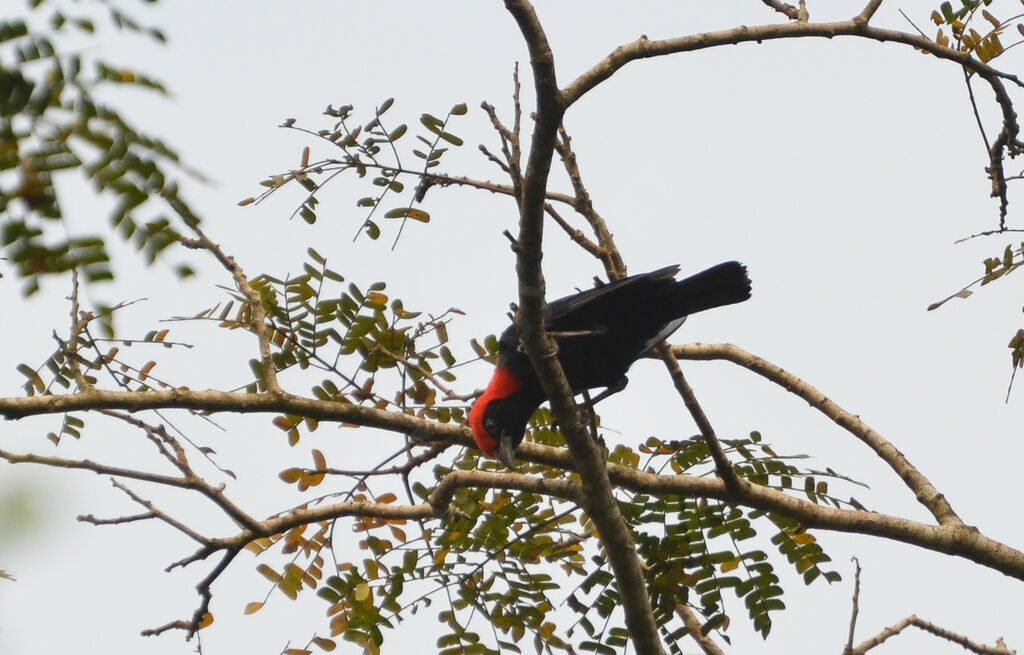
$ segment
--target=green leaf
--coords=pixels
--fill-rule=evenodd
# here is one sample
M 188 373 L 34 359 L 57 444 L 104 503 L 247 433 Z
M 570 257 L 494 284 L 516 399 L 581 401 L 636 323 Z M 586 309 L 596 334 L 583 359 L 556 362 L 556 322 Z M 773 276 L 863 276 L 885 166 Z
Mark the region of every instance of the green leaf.
M 442 139 L 456 146 L 462 146 L 464 142 L 461 138 L 444 130 L 437 135 Z

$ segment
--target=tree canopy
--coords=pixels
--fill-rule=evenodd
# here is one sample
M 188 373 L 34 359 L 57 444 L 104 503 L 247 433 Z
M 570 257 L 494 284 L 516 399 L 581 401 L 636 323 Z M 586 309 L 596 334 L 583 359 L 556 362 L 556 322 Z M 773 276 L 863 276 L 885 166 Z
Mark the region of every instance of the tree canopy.
M 1024 577 L 1020 537 L 999 501 L 1010 489 L 1014 406 L 992 393 L 1022 362 L 1017 307 L 993 320 L 982 303 L 1012 304 L 996 293 L 942 306 L 1014 271 L 1024 255 L 1012 240 L 1018 135 L 1014 48 L 1024 35 L 1014 3 L 971 1 L 905 16 L 877 0 L 839 9 L 764 1 L 743 9 L 659 15 L 633 8 L 577 46 L 578 13 L 509 0 L 447 15 L 433 37 L 423 33 L 424 8 L 388 17 L 390 36 L 417 35 L 397 51 L 336 42 L 342 81 L 334 82 L 297 43 L 288 64 L 296 74 L 255 73 L 241 85 L 284 97 L 291 109 L 272 136 L 216 80 L 232 55 L 200 31 L 177 74 L 182 85 L 208 83 L 201 105 L 231 121 L 181 126 L 137 93 L 167 95 L 148 67 L 124 57 L 174 34 L 174 15 L 88 2 L 73 13 L 42 1 L 0 24 L 0 177 L 6 368 L 0 458 L 57 470 L 40 488 L 110 479 L 114 490 L 78 516 L 105 531 L 147 535 L 149 566 L 175 572 L 174 604 L 147 625 L 109 624 L 106 629 L 230 644 L 217 627 L 249 615 L 280 616 L 287 599 L 298 601 L 302 621 L 266 624 L 285 653 L 330 651 L 347 640 L 372 653 L 428 638 L 439 652 L 571 651 L 718 652 L 753 636 L 781 648 L 778 626 L 789 621 L 810 642 L 862 653 L 910 626 L 976 652 L 1010 652 L 971 615 L 927 617 L 928 575 L 938 566 L 983 588 L 991 570 L 1012 590 Z M 592 416 L 575 403 L 542 328 L 545 299 L 671 262 L 693 271 L 722 259 L 745 260 L 754 280 L 754 301 L 720 317 L 695 319 L 678 336 L 702 342 L 663 346 L 635 368 L 634 384 Z M 515 471 L 481 456 L 464 426 L 467 409 L 488 373 L 508 304 L 551 403 L 534 416 Z M 793 599 L 826 596 L 843 608 L 826 635 L 793 616 Z M 934 246 L 965 237 L 971 260 L 985 259 L 979 281 Z M 189 140 L 205 129 L 231 133 L 230 159 Z M 114 26 L 129 43 L 111 58 L 91 40 Z M 17 566 L 0 560 L 6 596 L 28 593 Z M 957 353 L 963 342 L 988 349 L 984 367 Z M 995 611 L 993 621 L 1016 647 L 1010 613 Z M 908 556 L 919 568 L 907 585 L 893 573 Z M 1006 418 L 995 418 L 967 388 L 988 395 Z M 438 63 L 410 60 L 415 45 L 438 53 Z M 327 100 L 310 109 L 297 79 Z M 383 18 L 360 6 L 345 25 Z M 848 555 L 869 559 L 861 586 Z M 1008 335 L 1012 367 L 994 368 Z M 79 604 L 99 591 L 72 583 Z M 873 560 L 866 554 L 890 541 L 898 547 Z M 263 142 L 290 154 L 260 158 Z M 939 338 L 907 331 L 939 324 Z M 844 443 L 818 451 L 821 435 Z M 904 597 L 893 611 L 879 594 Z

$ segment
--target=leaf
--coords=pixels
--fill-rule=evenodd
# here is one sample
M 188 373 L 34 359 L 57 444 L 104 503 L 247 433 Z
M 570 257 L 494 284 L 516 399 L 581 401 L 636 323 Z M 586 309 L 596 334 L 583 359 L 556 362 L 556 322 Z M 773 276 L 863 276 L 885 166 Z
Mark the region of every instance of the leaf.
M 457 146 L 462 146 L 464 143 L 463 139 L 453 134 L 446 131 L 442 131 L 437 135 L 442 139 L 451 144 Z
M 404 208 L 397 208 L 387 211 L 384 216 L 389 219 L 400 218 L 409 218 L 424 223 L 429 223 L 430 217 L 426 211 L 409 207 Z
M 355 589 L 354 596 L 355 600 L 359 602 L 363 602 L 369 597 L 370 593 L 370 589 L 369 584 L 364 582 L 357 585 Z
M 249 615 L 254 613 L 260 610 L 264 606 L 264 602 L 250 602 L 245 606 L 244 613 L 245 615 Z
M 39 392 L 43 392 L 46 388 L 42 379 L 34 369 L 23 363 L 17 366 L 17 370 L 28 379 L 27 385 Z
M 394 98 L 392 97 L 385 100 L 377 109 L 375 113 L 376 116 L 379 117 L 385 113 L 392 106 L 394 102 Z
M 806 532 L 803 532 L 792 535 L 793 541 L 801 545 L 811 544 L 816 542 L 816 538 L 811 534 Z
M 322 452 L 317 449 L 312 449 L 312 455 L 315 469 L 321 471 L 325 470 L 327 467 L 325 458 Z
M 432 115 L 425 113 L 421 115 L 420 120 L 421 124 L 434 134 L 439 134 L 444 123 L 444 122 Z

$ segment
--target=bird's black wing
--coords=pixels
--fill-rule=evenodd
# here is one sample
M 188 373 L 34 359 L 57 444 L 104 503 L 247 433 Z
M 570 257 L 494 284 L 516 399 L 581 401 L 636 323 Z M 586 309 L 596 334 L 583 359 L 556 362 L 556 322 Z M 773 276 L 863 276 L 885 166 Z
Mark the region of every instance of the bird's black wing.
M 642 297 L 648 294 L 638 293 L 639 287 L 656 286 L 669 286 L 679 269 L 679 265 L 672 265 L 654 271 L 625 278 L 579 293 L 564 297 L 549 303 L 546 317 L 548 329 L 573 329 L 579 327 L 581 322 L 585 324 L 588 318 L 596 315 L 603 316 L 620 312 L 623 306 L 621 301 L 622 297 Z

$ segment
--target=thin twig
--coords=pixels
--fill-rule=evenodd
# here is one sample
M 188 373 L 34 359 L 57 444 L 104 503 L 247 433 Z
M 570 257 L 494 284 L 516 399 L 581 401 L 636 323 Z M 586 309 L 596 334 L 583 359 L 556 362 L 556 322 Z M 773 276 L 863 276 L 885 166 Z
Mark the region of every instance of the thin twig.
M 952 526 L 964 526 L 962 521 L 945 498 L 920 471 L 915 468 L 898 449 L 854 414 L 845 410 L 811 385 L 789 372 L 732 344 L 693 344 L 672 347 L 673 354 L 679 359 L 706 360 L 725 360 L 739 365 L 767 379 L 800 397 L 871 448 L 903 481 L 940 524 Z
M 692 609 L 683 603 L 676 606 L 676 614 L 680 617 L 687 629 L 689 636 L 695 640 L 698 645 L 706 655 L 725 655 L 725 653 L 710 637 L 702 633 L 702 626 L 700 621 Z
M 694 392 L 686 380 L 675 356 L 672 349 L 664 343 L 657 347 L 655 351 L 668 370 L 673 383 L 708 447 L 712 458 L 715 464 L 716 472 L 723 480 L 730 489 L 737 489 L 739 479 L 718 438 L 714 429 L 698 401 Z
M 861 569 L 858 559 L 854 556 L 852 559 L 855 565 L 854 590 L 852 600 L 852 607 L 847 646 L 844 650 L 843 655 L 850 655 L 854 648 L 855 629 L 859 612 L 860 579 Z
M 998 639 L 995 647 L 975 642 L 964 636 L 942 628 L 915 615 L 912 615 L 886 628 L 874 637 L 865 641 L 848 651 L 849 655 L 861 655 L 881 644 L 890 638 L 902 632 L 907 628 L 913 626 L 956 644 L 979 655 L 1015 655 L 1016 651 L 1010 649 L 1003 643 L 1002 639 Z
M 798 8 L 790 4 L 784 3 L 779 0 L 762 0 L 763 3 L 777 12 L 781 13 L 794 21 L 800 19 L 800 13 Z

